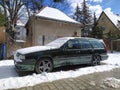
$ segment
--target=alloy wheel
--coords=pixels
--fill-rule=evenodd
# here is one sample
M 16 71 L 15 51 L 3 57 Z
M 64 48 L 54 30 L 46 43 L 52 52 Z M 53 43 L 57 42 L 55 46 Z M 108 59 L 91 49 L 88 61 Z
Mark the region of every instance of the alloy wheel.
M 100 56 L 96 55 L 94 57 L 93 55 L 92 62 L 91 64 L 94 66 L 99 65 L 100 65 Z
M 44 60 L 39 60 L 39 61 L 36 66 L 36 71 L 37 73 L 48 72 L 52 71 L 53 67 L 53 65 L 51 61 L 52 60 L 46 59 L 42 59 Z

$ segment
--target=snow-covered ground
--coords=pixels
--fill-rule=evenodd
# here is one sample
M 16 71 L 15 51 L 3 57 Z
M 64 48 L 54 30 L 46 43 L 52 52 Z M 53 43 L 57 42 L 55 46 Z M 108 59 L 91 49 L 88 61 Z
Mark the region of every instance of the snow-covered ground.
M 26 86 L 32 86 L 36 84 L 38 84 L 44 82 L 49 82 L 47 81 L 51 82 L 51 81 L 60 79 L 65 78 L 72 78 L 83 75 L 92 73 L 97 72 L 109 71 L 115 68 L 120 68 L 120 53 L 118 52 L 114 52 L 116 53 L 109 53 L 109 58 L 106 60 L 101 62 L 103 63 L 107 63 L 99 66 L 93 66 L 81 68 L 78 69 L 73 71 L 74 70 L 64 71 L 55 72 L 47 73 L 37 74 L 33 73 L 33 75 L 29 75 L 21 77 L 19 77 L 14 68 L 14 64 L 13 60 L 4 60 L 0 61 L 0 89 L 5 89 L 18 88 Z

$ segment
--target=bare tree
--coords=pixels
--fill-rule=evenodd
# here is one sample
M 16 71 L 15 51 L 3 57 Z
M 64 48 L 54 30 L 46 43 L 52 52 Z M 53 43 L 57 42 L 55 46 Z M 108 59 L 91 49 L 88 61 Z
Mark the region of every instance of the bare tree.
M 2 12 L 1 7 L 0 9 L 0 26 L 4 26 L 5 24 L 5 17 L 3 13 Z
M 17 21 L 21 15 L 20 13 L 19 15 L 19 12 L 21 8 L 24 4 L 23 5 L 22 0 L 1 0 L 0 3 L 1 6 L 3 7 L 5 16 L 6 18 L 6 31 L 10 37 L 10 40 L 14 41 L 14 36 L 15 28 Z
M 28 14 L 29 18 L 30 17 L 30 13 L 31 11 L 35 12 L 39 10 L 44 6 L 48 6 L 58 8 L 61 10 L 66 12 L 66 9 L 68 9 L 69 5 L 67 1 L 65 0 L 49 0 L 49 4 L 47 1 L 48 0 L 0 0 L 0 5 L 3 7 L 5 16 L 6 18 L 6 30 L 10 37 L 13 42 L 15 38 L 14 36 L 15 28 L 17 21 L 22 15 L 22 14 L 18 12 L 21 10 L 22 6 L 26 6 Z
M 70 5 L 67 0 L 22 0 L 23 2 L 26 6 L 29 12 L 29 9 L 34 13 L 38 12 L 42 7 L 47 6 L 56 8 L 61 10 L 62 11 L 67 12 L 69 7 L 70 7 Z

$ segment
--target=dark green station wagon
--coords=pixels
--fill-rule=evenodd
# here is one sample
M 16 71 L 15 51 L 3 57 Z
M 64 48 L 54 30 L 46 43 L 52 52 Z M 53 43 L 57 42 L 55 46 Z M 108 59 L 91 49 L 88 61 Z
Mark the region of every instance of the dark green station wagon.
M 14 55 L 14 60 L 15 66 L 18 71 L 34 71 L 34 69 L 37 73 L 48 72 L 52 71 L 53 69 L 54 68 L 67 65 L 73 65 L 84 64 L 99 65 L 100 63 L 100 61 L 105 60 L 108 58 L 106 46 L 103 41 L 97 39 L 91 38 L 73 37 L 62 37 L 64 38 L 59 38 L 44 46 L 37 46 L 20 49 L 18 49 Z

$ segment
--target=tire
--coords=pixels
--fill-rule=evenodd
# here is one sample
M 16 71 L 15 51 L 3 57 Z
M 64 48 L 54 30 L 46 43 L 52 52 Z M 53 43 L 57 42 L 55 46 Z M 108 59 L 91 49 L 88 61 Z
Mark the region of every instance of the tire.
M 53 64 L 51 60 L 47 58 L 41 60 L 39 60 L 36 65 L 35 67 L 35 71 L 39 74 L 45 72 L 51 72 L 53 69 Z
M 93 66 L 100 65 L 100 63 L 101 59 L 99 55 L 94 55 L 92 58 L 91 65 Z

